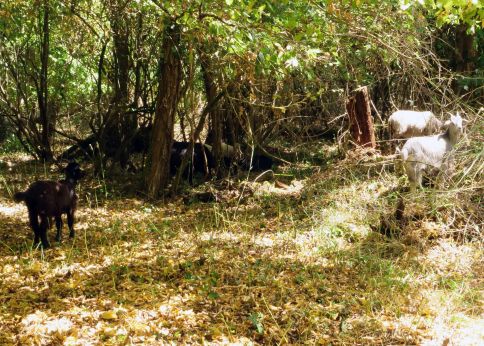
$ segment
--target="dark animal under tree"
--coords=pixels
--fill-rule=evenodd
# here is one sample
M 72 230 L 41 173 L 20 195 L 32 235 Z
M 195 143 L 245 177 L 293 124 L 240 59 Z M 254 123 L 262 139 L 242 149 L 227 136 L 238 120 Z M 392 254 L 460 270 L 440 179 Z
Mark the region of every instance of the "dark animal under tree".
M 29 219 L 30 225 L 34 233 L 34 244 L 37 244 L 40 240 L 44 249 L 50 246 L 47 235 L 47 231 L 50 225 L 50 219 L 54 216 L 57 230 L 56 241 L 61 242 L 61 232 L 63 223 L 61 218 L 62 214 L 67 214 L 67 221 L 70 232 L 70 238 L 75 237 L 74 224 L 74 215 L 77 205 L 77 197 L 75 190 L 77 183 L 85 174 L 76 162 L 70 162 L 65 169 L 65 179 L 58 181 L 37 181 L 31 184 L 27 190 L 23 192 L 17 192 L 14 196 L 14 201 L 19 202 L 24 201 L 28 209 Z
M 202 144 L 198 143 L 194 143 L 192 152 L 189 152 L 190 142 L 182 142 L 174 141 L 172 145 L 170 159 L 170 174 L 174 176 L 180 167 L 185 156 L 190 155 L 188 162 L 188 166 L 184 168 L 182 175 L 185 179 L 188 179 L 190 183 L 193 183 L 193 176 L 197 173 L 204 175 L 206 177 L 210 176 L 211 171 L 215 166 L 215 160 L 210 150 Z

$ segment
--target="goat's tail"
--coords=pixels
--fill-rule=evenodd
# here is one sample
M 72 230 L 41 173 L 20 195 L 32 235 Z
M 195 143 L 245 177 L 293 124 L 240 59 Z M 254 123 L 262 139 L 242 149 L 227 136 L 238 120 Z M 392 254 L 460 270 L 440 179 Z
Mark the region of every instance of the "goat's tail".
M 18 192 L 16 193 L 15 193 L 13 197 L 15 202 L 18 202 L 25 201 L 27 197 L 27 193 L 25 192 Z

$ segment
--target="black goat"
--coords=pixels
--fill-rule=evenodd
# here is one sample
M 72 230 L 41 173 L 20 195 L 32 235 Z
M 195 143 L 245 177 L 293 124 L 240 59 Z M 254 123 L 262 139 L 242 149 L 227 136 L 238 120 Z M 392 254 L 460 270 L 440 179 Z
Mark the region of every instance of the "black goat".
M 211 171 L 215 166 L 215 161 L 210 150 L 200 143 L 194 143 L 193 152 L 189 153 L 188 151 L 190 143 L 188 142 L 182 142 L 174 141 L 171 149 L 170 170 L 171 175 L 175 175 L 181 164 L 186 154 L 191 155 L 191 156 L 185 169 L 182 175 L 186 180 L 187 178 L 191 184 L 193 181 L 193 176 L 197 173 L 202 174 L 205 176 L 209 176 Z
M 53 181 L 37 181 L 31 184 L 25 192 L 17 192 L 14 196 L 14 201 L 19 202 L 24 201 L 28 209 L 29 221 L 34 233 L 34 243 L 37 244 L 40 240 L 44 249 L 50 246 L 47 235 L 47 231 L 50 225 L 50 219 L 54 216 L 57 230 L 56 241 L 61 242 L 62 219 L 61 214 L 67 214 L 67 221 L 70 232 L 69 237 L 73 238 L 75 234 L 73 226 L 74 222 L 74 215 L 77 204 L 77 196 L 75 192 L 75 187 L 77 183 L 85 174 L 76 162 L 70 162 L 64 169 L 66 179 L 57 182 Z
M 250 148 L 246 148 L 246 150 L 242 150 L 244 154 L 240 157 L 236 154 L 236 150 L 234 146 L 222 142 L 221 145 L 223 164 L 228 168 L 232 166 L 239 167 L 245 170 L 251 171 L 254 170 L 256 171 L 261 170 L 267 170 L 271 169 L 274 163 L 271 157 L 263 153 L 256 151 L 252 156 Z M 206 142 L 204 146 L 211 154 L 213 149 L 213 145 Z
M 255 153 L 252 158 L 248 157 L 244 157 L 241 162 L 241 166 L 244 170 L 255 171 L 266 170 L 270 170 L 272 167 L 274 163 L 272 158 L 266 155 L 261 153 L 262 154 Z

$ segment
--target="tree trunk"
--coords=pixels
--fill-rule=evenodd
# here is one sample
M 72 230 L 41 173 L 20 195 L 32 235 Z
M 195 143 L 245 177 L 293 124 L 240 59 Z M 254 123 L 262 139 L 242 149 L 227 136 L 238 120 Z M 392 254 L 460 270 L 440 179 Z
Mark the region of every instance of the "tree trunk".
M 41 132 L 41 139 L 40 158 L 46 161 L 50 161 L 53 159 L 53 155 L 51 147 L 51 139 L 52 135 L 51 128 L 51 124 L 48 107 L 48 68 L 49 46 L 49 7 L 48 0 L 44 0 L 43 8 L 44 12 L 43 15 L 42 34 L 41 43 L 42 41 L 41 52 L 41 62 L 40 83 L 40 87 L 38 91 L 39 115 L 42 129 Z
M 216 164 L 215 170 L 218 176 L 220 172 L 220 163 L 222 159 L 222 151 L 221 147 L 222 139 L 222 122 L 220 108 L 215 104 L 213 108 L 210 111 L 211 128 L 212 142 L 212 151 Z M 214 76 L 211 67 L 211 63 L 207 55 L 200 50 L 199 50 L 202 75 L 208 104 L 212 104 L 217 96 L 218 94 Z
M 242 144 L 242 136 L 244 132 L 242 124 L 243 124 L 242 116 L 243 108 L 240 102 L 235 103 L 234 100 L 241 100 L 243 99 L 240 93 L 240 86 L 239 81 L 235 80 L 226 87 L 227 91 L 228 97 L 225 98 L 224 103 L 221 107 L 224 113 L 223 117 L 228 126 L 227 137 L 227 143 L 236 147 L 238 147 L 241 142 Z
M 141 73 L 143 62 L 141 55 L 142 47 L 143 43 L 142 39 L 143 21 L 143 17 L 141 11 L 137 16 L 137 25 L 135 41 L 135 49 L 133 53 L 135 62 L 135 78 L 134 93 L 133 104 L 137 105 L 137 107 L 141 107 L 140 102 L 142 92 L 141 87 Z
M 349 98 L 346 103 L 346 109 L 349 116 L 349 124 L 351 136 L 357 145 L 367 147 L 376 148 L 376 143 L 372 117 L 367 87 L 361 87 L 363 88 L 356 89 Z
M 111 121 L 107 126 L 108 131 L 112 133 L 111 136 L 116 134 L 114 140 L 119 142 L 115 154 L 115 159 L 119 162 L 121 167 L 125 168 L 129 159 L 129 142 L 132 136 L 133 128 L 135 124 L 131 116 L 127 115 L 128 99 L 129 73 L 129 28 L 127 16 L 124 12 L 124 9 L 120 9 L 121 5 L 117 3 L 113 10 L 111 21 L 111 25 L 113 32 L 113 42 L 115 66 L 114 83 L 113 113 L 111 117 Z
M 166 188 L 170 174 L 170 164 L 171 148 L 173 140 L 174 126 L 176 111 L 179 99 L 182 74 L 180 57 L 177 48 L 180 42 L 180 29 L 178 25 L 167 26 L 164 38 L 162 48 L 158 81 L 158 91 L 156 99 L 155 119 L 154 120 L 150 155 L 151 163 L 147 180 L 148 195 L 154 198 L 158 196 L 161 189 Z
M 220 99 L 224 96 L 224 92 L 221 92 L 210 101 L 207 105 L 202 112 L 198 123 L 193 133 L 193 137 L 188 146 L 187 153 L 192 153 L 184 156 L 179 168 L 174 182 L 172 186 L 172 193 L 176 193 L 183 173 L 193 153 L 195 143 L 199 140 L 200 133 L 201 133 L 204 127 L 207 115 L 209 114 L 214 107 L 218 107 L 218 103 Z
M 475 70 L 475 63 L 476 51 L 474 48 L 474 36 L 467 33 L 467 27 L 464 23 L 455 28 L 456 32 L 455 51 L 456 69 L 457 72 L 469 72 Z
M 129 99 L 128 91 L 129 77 L 129 60 L 128 31 L 126 30 L 120 38 L 116 48 L 119 72 L 119 85 L 118 106 L 117 108 L 118 112 L 117 116 L 120 122 L 120 136 L 121 144 L 115 157 L 119 160 L 120 165 L 123 169 L 126 168 L 129 158 L 129 154 L 130 144 L 136 129 L 136 113 L 128 113 L 127 111 Z
M 96 97 L 97 115 L 98 115 L 96 124 L 98 130 L 101 126 L 102 121 L 101 102 L 103 93 L 102 90 L 102 78 L 104 71 L 104 63 L 107 46 L 108 41 L 106 40 L 103 44 L 101 50 L 99 58 L 97 67 L 97 71 L 98 77 L 96 83 L 96 93 L 97 91 Z M 89 124 L 91 129 L 93 133 L 97 132 L 95 128 L 95 117 L 92 115 Z

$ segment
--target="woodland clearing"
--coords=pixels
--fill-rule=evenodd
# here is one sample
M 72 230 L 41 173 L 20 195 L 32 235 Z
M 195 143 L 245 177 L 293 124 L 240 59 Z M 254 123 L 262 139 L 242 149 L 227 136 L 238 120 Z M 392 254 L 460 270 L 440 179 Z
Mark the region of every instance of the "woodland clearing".
M 455 215 L 452 219 L 438 212 L 443 206 L 430 190 L 406 197 L 408 211 L 420 207 L 421 217 L 412 218 L 399 236 L 389 238 L 375 231 L 383 210 L 391 211 L 400 183 L 383 156 L 369 157 L 362 162 L 349 156 L 325 168 L 310 166 L 285 172 L 295 177 L 291 185 L 278 189 L 273 182 L 246 182 L 235 185 L 215 202 L 203 203 L 184 197 L 153 204 L 135 194 L 125 195 L 136 180 L 134 176 L 104 181 L 89 179 L 80 185 L 80 205 L 76 222 L 77 237 L 45 251 L 31 248 L 32 234 L 27 222 L 25 205 L 13 203 L 9 196 L 13 187 L 22 186 L 32 177 L 50 176 L 49 169 L 13 155 L 4 155 L 1 163 L 10 173 L 2 173 L 2 193 L 0 199 L 0 271 L 3 275 L 0 290 L 0 344 L 61 344 L 70 345 L 107 344 L 258 344 L 442 344 L 477 345 L 484 341 L 482 239 L 455 237 L 448 229 L 476 227 Z M 200 190 L 215 189 L 211 182 L 198 186 Z

